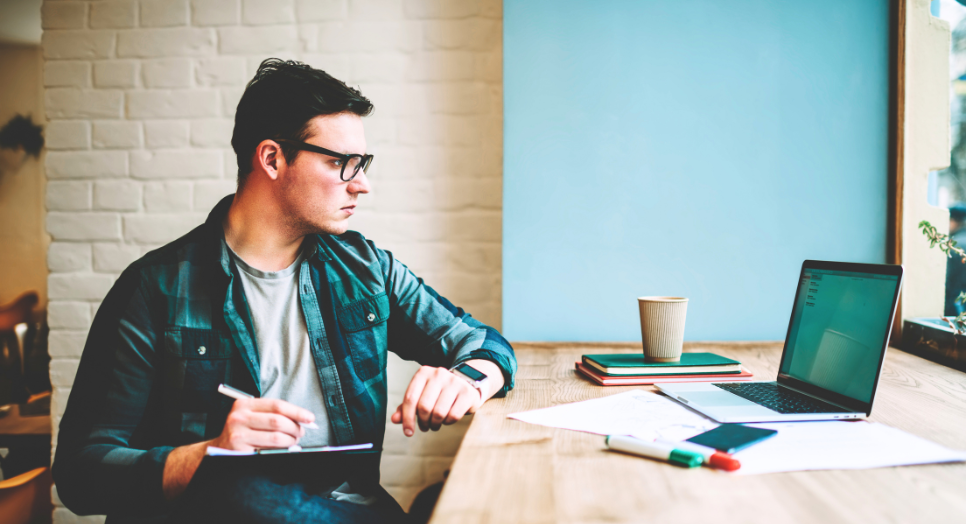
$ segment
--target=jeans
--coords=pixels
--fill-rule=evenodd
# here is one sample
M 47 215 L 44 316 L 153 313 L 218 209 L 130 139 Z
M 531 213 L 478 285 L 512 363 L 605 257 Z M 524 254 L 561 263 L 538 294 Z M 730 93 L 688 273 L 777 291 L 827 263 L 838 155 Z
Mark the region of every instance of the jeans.
M 361 481 L 352 486 L 354 491 L 361 491 L 377 500 L 373 505 L 362 505 L 328 498 L 332 491 L 347 478 L 352 483 L 352 472 L 358 464 L 352 463 L 327 463 L 317 465 L 295 464 L 299 456 L 291 456 L 280 460 L 259 460 L 267 457 L 206 457 L 183 494 L 179 498 L 172 512 L 162 518 L 145 520 L 108 517 L 107 522 L 112 524 L 124 522 L 144 522 L 172 524 L 229 522 L 233 524 L 344 523 L 373 524 L 378 523 L 409 524 L 409 517 L 390 495 L 379 485 L 360 486 Z M 312 461 L 311 456 L 300 459 Z

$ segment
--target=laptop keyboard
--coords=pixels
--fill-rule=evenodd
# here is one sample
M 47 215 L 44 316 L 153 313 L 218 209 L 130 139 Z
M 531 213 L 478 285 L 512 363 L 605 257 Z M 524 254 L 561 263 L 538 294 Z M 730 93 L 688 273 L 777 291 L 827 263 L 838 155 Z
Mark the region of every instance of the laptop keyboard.
M 820 413 L 844 413 L 848 411 L 786 388 L 781 388 L 774 382 L 753 382 L 751 383 L 714 383 L 713 385 L 724 390 L 783 414 Z

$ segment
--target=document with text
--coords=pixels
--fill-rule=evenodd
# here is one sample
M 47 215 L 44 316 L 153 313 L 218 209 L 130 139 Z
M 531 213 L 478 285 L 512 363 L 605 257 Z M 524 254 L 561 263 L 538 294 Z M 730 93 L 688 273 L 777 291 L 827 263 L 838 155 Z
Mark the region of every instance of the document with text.
M 966 461 L 966 451 L 953 450 L 903 431 L 882 424 L 865 421 L 820 421 L 756 424 L 748 425 L 778 431 L 776 436 L 739 452 L 733 456 L 743 464 L 740 469 L 732 473 L 740 475 L 823 469 L 860 469 L 921 464 Z M 663 395 L 640 390 L 633 390 L 600 398 L 511 414 L 507 418 L 545 426 L 605 435 L 628 435 L 647 441 L 659 439 L 670 441 L 684 440 L 719 426 L 714 421 Z

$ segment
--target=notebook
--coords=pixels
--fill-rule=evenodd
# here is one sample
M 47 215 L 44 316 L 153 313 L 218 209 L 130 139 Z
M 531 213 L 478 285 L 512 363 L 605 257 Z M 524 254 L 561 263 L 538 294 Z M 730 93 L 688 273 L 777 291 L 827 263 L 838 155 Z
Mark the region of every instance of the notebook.
M 583 355 L 583 364 L 607 375 L 681 375 L 741 373 L 740 362 L 713 353 L 699 352 L 697 353 L 683 353 L 679 362 L 646 362 L 643 354 L 611 354 Z
M 576 371 L 599 385 L 606 386 L 639 385 L 645 385 L 669 382 L 679 383 L 684 382 L 718 382 L 747 381 L 752 380 L 754 374 L 743 368 L 740 373 L 722 374 L 676 375 L 637 375 L 615 376 L 600 373 L 578 361 L 574 363 Z

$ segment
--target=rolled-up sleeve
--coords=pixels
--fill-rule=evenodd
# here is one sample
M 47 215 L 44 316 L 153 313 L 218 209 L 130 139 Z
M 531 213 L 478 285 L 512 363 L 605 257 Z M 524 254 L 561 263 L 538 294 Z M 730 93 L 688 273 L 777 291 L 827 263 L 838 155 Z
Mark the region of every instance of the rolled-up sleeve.
M 172 447 L 153 447 L 147 446 L 160 431 L 158 417 L 149 415 L 156 400 L 154 396 L 158 334 L 152 321 L 149 298 L 138 271 L 130 269 L 122 274 L 100 306 L 89 333 L 65 412 L 60 424 L 53 474 L 60 498 L 69 509 L 79 514 L 150 514 L 163 511 L 166 505 L 162 488 L 163 471 L 166 458 Z
M 378 255 L 386 282 L 386 289 L 390 304 L 389 329 L 389 349 L 404 358 L 426 365 L 450 367 L 470 359 L 482 359 L 494 362 L 501 370 L 504 377 L 504 386 L 495 396 L 504 397 L 513 387 L 517 364 L 513 349 L 504 337 L 495 329 L 478 321 L 461 308 L 457 307 L 426 284 L 407 267 L 394 258 L 392 253 L 376 248 L 370 241 L 370 246 Z

